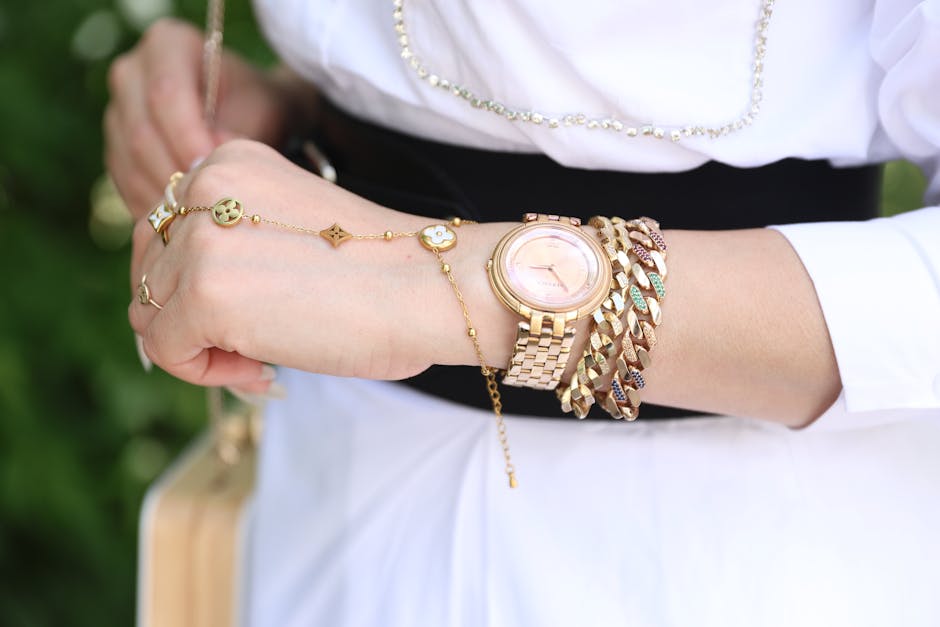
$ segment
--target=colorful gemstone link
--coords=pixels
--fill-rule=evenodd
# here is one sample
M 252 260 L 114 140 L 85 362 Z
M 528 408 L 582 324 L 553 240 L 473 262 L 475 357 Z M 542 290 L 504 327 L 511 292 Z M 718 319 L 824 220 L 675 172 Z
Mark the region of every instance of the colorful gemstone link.
M 654 262 L 647 249 L 640 244 L 635 242 L 632 247 L 632 250 L 636 256 L 646 264 L 650 266 L 654 265 Z
M 629 291 L 631 299 L 638 310 L 646 314 L 649 310 L 648 305 L 644 299 L 641 290 L 635 285 L 631 285 Z
M 662 278 L 658 274 L 650 271 L 647 275 L 659 299 L 664 298 L 665 294 L 665 289 L 664 284 Z
M 615 399 L 621 403 L 628 401 L 626 395 L 622 387 L 615 377 L 611 382 L 611 388 L 614 394 Z
M 634 368 L 631 368 L 630 371 L 631 376 L 636 384 L 637 388 L 641 389 L 645 387 L 645 381 L 640 371 Z
M 664 252 L 668 249 L 664 239 L 661 234 L 657 231 L 652 229 L 648 235 L 653 241 L 660 250 Z

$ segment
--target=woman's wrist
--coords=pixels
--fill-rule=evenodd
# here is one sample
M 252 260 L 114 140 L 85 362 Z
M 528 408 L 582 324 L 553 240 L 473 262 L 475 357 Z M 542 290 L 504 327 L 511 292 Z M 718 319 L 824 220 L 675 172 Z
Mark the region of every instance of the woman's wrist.
M 500 240 L 517 223 L 466 224 L 456 229 L 459 245 L 445 255 L 461 290 L 473 323 L 481 349 L 489 366 L 502 369 L 509 363 L 518 325 L 522 318 L 505 307 L 494 293 L 487 273 L 487 263 Z M 423 328 L 434 328 L 437 339 L 428 358 L 429 363 L 447 365 L 478 365 L 479 361 L 472 343 L 468 338 L 462 312 L 444 276 L 431 264 L 435 274 L 428 288 L 434 295 L 434 306 L 425 308 L 420 313 Z M 589 319 L 583 319 L 575 323 L 577 331 L 566 376 L 573 372 L 579 355 L 588 341 Z M 593 234 L 592 227 L 584 227 L 589 231 Z
M 771 229 L 746 229 L 723 231 L 663 231 L 670 245 L 668 294 L 663 306 L 663 326 L 658 331 L 657 356 L 649 370 L 643 401 L 715 413 L 760 418 L 800 427 L 812 421 L 834 401 L 841 387 L 831 343 L 813 285 L 800 260 L 783 236 Z
M 455 229 L 458 240 L 457 246 L 444 254 L 463 297 L 487 365 L 502 369 L 508 361 L 518 318 L 498 301 L 490 286 L 486 269 L 486 263 L 499 240 L 515 224 L 509 223 L 465 224 Z M 415 307 L 413 303 L 407 305 L 408 309 L 417 313 L 417 326 L 431 331 L 427 335 L 435 340 L 424 345 L 427 351 L 425 358 L 429 364 L 452 365 L 479 365 L 479 359 L 469 337 L 461 308 L 447 280 L 432 256 L 419 248 L 414 262 L 425 264 L 431 273 L 421 273 L 425 278 L 424 290 L 430 296 L 425 306 Z M 435 223 L 434 219 L 426 219 L 424 226 Z

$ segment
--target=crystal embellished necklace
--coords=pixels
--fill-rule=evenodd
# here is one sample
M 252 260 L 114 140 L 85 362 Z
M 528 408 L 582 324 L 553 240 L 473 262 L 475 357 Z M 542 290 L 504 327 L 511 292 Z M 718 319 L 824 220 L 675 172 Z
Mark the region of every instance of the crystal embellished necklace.
M 393 0 L 393 17 L 395 30 L 401 50 L 401 57 L 414 71 L 420 79 L 429 85 L 449 92 L 475 108 L 491 112 L 510 121 L 517 121 L 546 126 L 551 129 L 562 127 L 582 126 L 588 129 L 601 129 L 621 134 L 629 138 L 646 137 L 661 139 L 668 137 L 674 142 L 678 142 L 685 137 L 706 136 L 713 138 L 723 137 L 752 125 L 759 112 L 763 86 L 763 64 L 767 49 L 767 35 L 776 0 L 762 0 L 756 27 L 749 100 L 743 112 L 735 118 L 717 126 L 710 126 L 702 124 L 672 125 L 659 125 L 652 123 L 631 125 L 615 117 L 596 118 L 583 113 L 551 114 L 537 109 L 525 110 L 515 108 L 493 99 L 481 97 L 467 87 L 434 72 L 417 56 L 412 48 L 404 18 L 404 0 Z

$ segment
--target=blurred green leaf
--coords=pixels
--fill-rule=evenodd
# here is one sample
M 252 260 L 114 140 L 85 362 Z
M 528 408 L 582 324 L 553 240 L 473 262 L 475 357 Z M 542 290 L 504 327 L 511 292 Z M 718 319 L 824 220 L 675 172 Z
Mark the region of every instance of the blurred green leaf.
M 897 161 L 886 164 L 884 171 L 884 179 L 881 202 L 883 215 L 892 215 L 911 210 L 923 206 L 923 197 L 926 185 L 926 180 L 920 169 L 911 163 L 903 161 Z
M 110 57 L 132 45 L 138 33 L 122 18 L 114 20 L 114 3 L 101 0 L 81 0 L 68 3 L 17 3 L 15 10 L 0 4 L 0 170 L 0 260 L 4 268 L 0 291 L 0 625 L 11 627 L 130 625 L 134 620 L 137 519 L 143 493 L 152 477 L 205 425 L 204 392 L 161 373 L 145 374 L 139 362 L 125 314 L 131 297 L 127 274 L 128 248 L 110 252 L 97 246 L 89 235 L 89 202 L 92 186 L 102 173 L 101 115 L 107 98 L 105 79 Z M 230 4 L 227 43 L 263 63 L 272 59 L 252 23 L 249 3 Z M 199 23 L 204 4 L 184 1 L 181 15 Z M 95 36 L 111 37 L 117 46 L 108 57 L 95 58 L 106 47 Z M 114 242 L 98 232 L 99 242 Z

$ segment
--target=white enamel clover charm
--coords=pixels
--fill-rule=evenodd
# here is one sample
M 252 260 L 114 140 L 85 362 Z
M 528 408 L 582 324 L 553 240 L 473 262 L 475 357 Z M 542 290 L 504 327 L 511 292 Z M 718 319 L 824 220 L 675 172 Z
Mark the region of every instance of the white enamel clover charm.
M 430 250 L 437 250 L 442 252 L 451 249 L 456 245 L 457 241 L 456 233 L 446 225 L 437 224 L 426 227 L 420 231 L 419 236 L 421 244 L 426 248 Z

